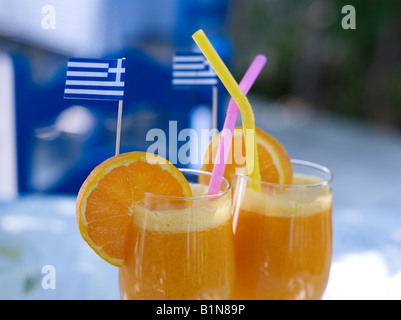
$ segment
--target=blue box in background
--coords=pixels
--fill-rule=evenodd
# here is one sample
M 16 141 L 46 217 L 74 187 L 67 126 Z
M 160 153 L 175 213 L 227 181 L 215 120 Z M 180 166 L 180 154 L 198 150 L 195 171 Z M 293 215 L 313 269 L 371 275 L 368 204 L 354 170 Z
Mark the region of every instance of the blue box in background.
M 115 3 L 110 11 L 111 1 L 99 1 L 102 5 L 92 9 L 102 17 L 107 27 L 100 29 L 102 45 L 94 46 L 92 54 L 90 47 L 76 51 L 48 40 L 46 32 L 56 32 L 64 26 L 59 22 L 55 30 L 37 31 L 40 36 L 30 36 L 10 39 L 11 43 L 24 43 L 13 47 L 9 52 L 12 58 L 15 76 L 15 97 L 18 168 L 18 188 L 20 193 L 38 192 L 55 193 L 77 193 L 81 184 L 93 168 L 102 161 L 114 155 L 118 104 L 112 101 L 64 100 L 63 96 L 68 56 L 86 55 L 91 58 L 113 58 L 126 57 L 127 63 L 120 152 L 139 150 L 144 152 L 154 141 L 146 141 L 146 133 L 155 127 L 169 133 L 169 121 L 177 121 L 177 131 L 187 128 L 202 128 L 211 124 L 212 89 L 190 90 L 174 90 L 171 84 L 171 60 L 175 51 L 192 50 L 196 48 L 191 36 L 198 28 L 203 28 L 224 60 L 228 65 L 231 57 L 231 46 L 225 35 L 225 27 L 227 11 L 227 1 L 160 1 L 161 7 L 157 11 L 154 5 L 122 0 Z M 219 83 L 219 129 L 222 125 L 228 101 L 228 96 L 223 86 Z M 59 20 L 67 8 L 73 9 L 75 0 L 68 4 L 56 1 L 55 6 Z M 129 20 L 130 12 L 137 17 L 142 11 L 142 18 L 136 21 Z M 113 45 L 111 49 L 107 47 L 108 38 Z M 23 1 L 18 1 L 13 6 L 23 5 Z M 120 45 L 115 45 L 115 38 L 119 39 Z M 99 41 L 99 35 L 92 35 Z M 94 32 L 96 28 L 87 27 Z M 187 166 L 177 163 L 178 167 Z M 195 112 L 200 109 L 207 112 Z M 62 44 L 62 38 L 57 41 Z

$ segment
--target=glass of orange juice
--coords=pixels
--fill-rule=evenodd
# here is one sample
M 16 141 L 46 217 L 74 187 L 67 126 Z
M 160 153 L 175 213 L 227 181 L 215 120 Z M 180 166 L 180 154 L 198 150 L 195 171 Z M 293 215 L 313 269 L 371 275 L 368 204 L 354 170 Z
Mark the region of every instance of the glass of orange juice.
M 235 190 L 233 202 L 233 220 L 236 266 L 236 277 L 234 295 L 234 299 L 321 299 L 326 287 L 330 271 L 332 252 L 332 195 L 331 184 L 333 175 L 327 168 L 308 162 L 297 160 L 292 160 L 293 170 L 293 181 L 291 185 L 283 185 L 264 182 L 257 182 L 244 175 L 238 175 L 233 183 Z M 261 188 L 254 187 L 259 183 Z
M 120 295 L 122 299 L 154 299 L 158 300 L 171 299 L 231 299 L 234 285 L 234 250 L 231 205 L 231 186 L 227 179 L 223 181 L 220 192 L 213 195 L 207 195 L 207 190 L 210 173 L 189 169 L 180 170 L 191 185 L 192 197 L 175 197 L 144 193 L 140 200 L 136 205 L 134 217 L 128 233 L 128 243 L 125 254 L 123 266 L 119 270 L 119 277 Z M 202 183 L 198 182 L 201 175 Z

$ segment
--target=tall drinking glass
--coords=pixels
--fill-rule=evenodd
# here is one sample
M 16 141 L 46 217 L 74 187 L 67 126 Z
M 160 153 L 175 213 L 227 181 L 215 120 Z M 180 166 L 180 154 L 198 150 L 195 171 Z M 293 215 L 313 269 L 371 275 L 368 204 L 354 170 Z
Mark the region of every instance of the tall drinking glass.
M 332 250 L 332 192 L 331 188 L 332 174 L 327 168 L 308 162 L 297 160 L 292 160 L 294 174 L 292 185 L 282 185 L 264 182 L 260 182 L 260 190 L 254 187 L 257 182 L 244 175 L 239 175 L 233 183 L 235 189 L 233 205 L 233 219 L 236 266 L 235 299 L 321 299 L 327 284 L 331 264 Z
M 190 184 L 193 192 L 193 197 L 175 197 L 144 193 L 142 202 L 138 203 L 134 211 L 132 224 L 129 233 L 129 243 L 126 248 L 124 266 L 119 269 L 119 275 L 120 295 L 122 299 L 231 299 L 234 285 L 234 253 L 231 206 L 231 186 L 227 179 L 223 181 L 220 192 L 213 195 L 207 195 L 208 183 L 210 179 L 210 173 L 183 168 L 182 172 Z M 202 175 L 202 185 L 198 179 Z

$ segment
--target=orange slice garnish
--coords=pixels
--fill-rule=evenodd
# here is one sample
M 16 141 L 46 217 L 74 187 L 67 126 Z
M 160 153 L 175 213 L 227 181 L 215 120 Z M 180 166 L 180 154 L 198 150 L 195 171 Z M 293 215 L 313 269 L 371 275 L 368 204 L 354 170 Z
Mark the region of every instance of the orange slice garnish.
M 82 185 L 78 195 L 76 211 L 79 229 L 83 238 L 98 255 L 108 262 L 119 267 L 123 265 L 126 238 L 134 213 L 134 204 L 143 197 L 143 192 L 161 195 L 182 197 L 180 196 L 191 197 L 192 193 L 189 184 L 182 173 L 172 164 L 160 156 L 143 152 L 130 152 L 107 159 L 93 170 Z
M 282 184 L 291 184 L 292 180 L 292 165 L 286 150 L 280 142 L 271 135 L 259 128 L 256 128 L 255 133 L 259 162 L 260 172 L 262 181 Z M 241 126 L 234 130 L 231 147 L 228 157 L 224 173 L 224 177 L 232 183 L 234 177 L 238 169 L 245 168 L 246 164 L 245 151 L 245 145 Z M 221 134 L 217 134 L 210 143 L 205 153 L 201 170 L 205 171 L 212 172 L 219 143 Z

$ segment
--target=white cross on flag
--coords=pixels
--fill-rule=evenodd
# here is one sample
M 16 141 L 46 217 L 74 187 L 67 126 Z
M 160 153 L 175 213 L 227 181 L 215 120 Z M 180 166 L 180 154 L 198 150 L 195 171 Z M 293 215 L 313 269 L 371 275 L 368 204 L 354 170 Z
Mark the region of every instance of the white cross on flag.
M 123 101 L 125 80 L 125 59 L 99 59 L 77 58 L 69 58 L 67 66 L 67 76 L 64 94 L 64 98 L 71 99 L 113 100 L 116 101 Z

